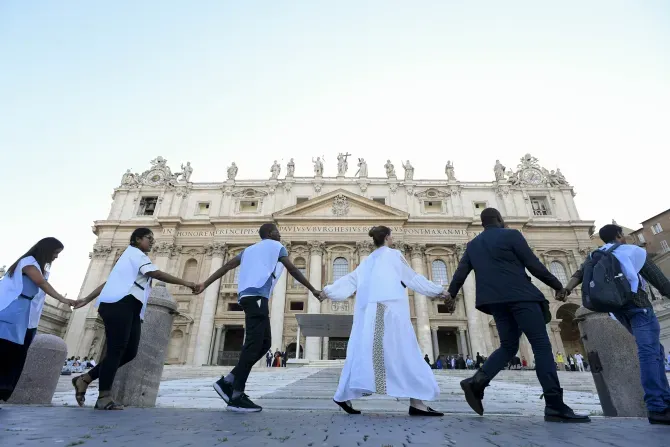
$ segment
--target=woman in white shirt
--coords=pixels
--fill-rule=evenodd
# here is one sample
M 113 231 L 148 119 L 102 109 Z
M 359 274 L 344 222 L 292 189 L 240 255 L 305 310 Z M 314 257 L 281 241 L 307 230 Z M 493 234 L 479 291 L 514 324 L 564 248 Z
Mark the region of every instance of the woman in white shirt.
M 106 354 L 99 364 L 87 373 L 72 379 L 78 405 L 83 406 L 88 385 L 99 377 L 99 396 L 94 409 L 107 410 L 123 410 L 122 406 L 115 403 L 111 397 L 111 391 L 117 369 L 134 359 L 137 353 L 141 332 L 141 325 L 151 289 L 151 280 L 155 279 L 168 283 L 181 285 L 194 289 L 196 285 L 161 271 L 153 264 L 147 255 L 154 244 L 153 232 L 147 228 L 137 228 L 131 235 L 130 244 L 115 264 L 106 281 L 77 304 L 76 308 L 83 307 L 98 296 L 99 313 L 105 325 L 106 345 Z
M 59 301 L 72 306 L 77 301 L 68 299 L 54 290 L 47 280 L 48 276 L 46 269 L 58 256 L 63 249 L 63 244 L 55 238 L 49 237 L 41 240 L 22 256 L 8 269 L 7 273 L 0 282 L 0 360 L 0 400 L 6 401 L 10 398 L 23 370 L 28 350 L 36 333 L 46 293 Z

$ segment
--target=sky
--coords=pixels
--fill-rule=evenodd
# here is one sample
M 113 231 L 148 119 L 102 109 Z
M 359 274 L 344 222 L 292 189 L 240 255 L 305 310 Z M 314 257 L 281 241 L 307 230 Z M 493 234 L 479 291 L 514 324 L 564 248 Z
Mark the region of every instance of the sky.
M 384 176 L 384 160 L 412 160 L 416 178 L 443 178 L 446 160 L 453 160 L 459 180 L 491 182 L 496 158 L 513 169 L 525 153 L 532 153 L 547 170 L 559 167 L 574 188 L 581 219 L 639 228 L 639 222 L 668 208 L 668 169 L 670 141 L 670 3 L 662 0 L 634 1 L 407 1 L 166 1 L 67 2 L 7 0 L 0 2 L 0 183 L 4 189 L 0 220 L 0 265 L 9 265 L 40 238 L 55 235 L 66 247 L 52 269 L 52 283 L 58 291 L 76 298 L 89 263 L 88 255 L 95 241 L 91 224 L 108 216 L 112 194 L 126 168 L 140 173 L 160 154 L 175 171 L 188 160 L 193 166 L 192 182 L 224 181 L 228 164 L 237 162 L 240 178 L 267 179 L 273 160 L 295 159 L 297 175 L 312 175 L 311 157 L 325 155 L 325 175 L 335 175 L 335 155 L 343 150 L 368 160 L 370 176 Z

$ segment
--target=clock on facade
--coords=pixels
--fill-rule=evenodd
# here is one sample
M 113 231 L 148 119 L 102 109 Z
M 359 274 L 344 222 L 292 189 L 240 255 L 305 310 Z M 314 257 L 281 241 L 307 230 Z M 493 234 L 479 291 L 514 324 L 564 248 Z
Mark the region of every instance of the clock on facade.
M 522 179 L 527 183 L 532 184 L 538 184 L 542 182 L 542 174 L 539 170 L 532 168 L 523 171 L 522 175 Z

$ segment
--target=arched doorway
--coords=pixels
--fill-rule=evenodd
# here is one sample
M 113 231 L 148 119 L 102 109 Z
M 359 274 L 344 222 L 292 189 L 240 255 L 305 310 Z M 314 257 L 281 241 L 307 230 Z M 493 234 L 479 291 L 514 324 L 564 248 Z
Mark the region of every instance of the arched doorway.
M 579 308 L 579 305 L 572 303 L 566 303 L 557 310 L 556 319 L 561 320 L 559 325 L 561 337 L 565 351 L 564 354 L 569 355 L 573 355 L 577 352 L 581 353 L 586 358 L 585 351 L 582 343 L 580 333 L 577 324 L 574 320 L 576 310 Z
M 288 359 L 295 359 L 296 357 L 296 343 L 294 342 L 292 343 L 291 343 L 287 346 L 286 351 Z M 302 346 L 300 348 L 300 358 L 304 358 L 304 350 Z

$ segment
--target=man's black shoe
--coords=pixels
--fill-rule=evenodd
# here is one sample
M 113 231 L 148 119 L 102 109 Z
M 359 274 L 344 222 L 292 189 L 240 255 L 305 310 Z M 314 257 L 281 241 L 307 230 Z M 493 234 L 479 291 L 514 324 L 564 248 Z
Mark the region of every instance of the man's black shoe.
M 670 425 L 670 409 L 667 409 L 663 412 L 656 412 L 648 411 L 648 420 L 650 424 Z
M 546 403 L 544 420 L 548 422 L 577 423 L 585 423 L 592 422 L 588 416 L 575 414 L 573 410 L 563 402 L 563 391 L 561 388 L 558 393 L 545 393 L 543 396 Z
M 213 387 L 219 396 L 228 404 L 229 404 L 232 397 L 233 390 L 232 388 L 232 384 L 225 382 L 222 377 L 220 380 L 214 383 Z
M 490 380 L 481 369 L 472 377 L 459 382 L 464 392 L 466 400 L 469 405 L 475 412 L 481 416 L 484 412 L 483 404 L 482 401 L 484 397 L 484 390 L 489 384 Z
M 228 405 L 227 410 L 232 412 L 247 413 L 258 412 L 262 411 L 262 407 L 254 403 L 250 400 L 246 394 L 242 394 L 236 398 L 231 399 Z

